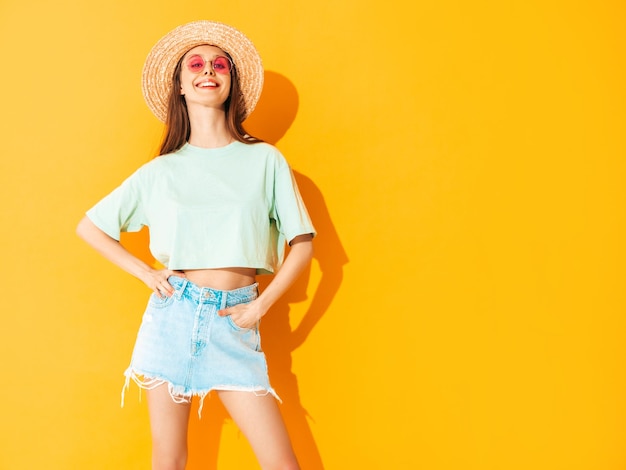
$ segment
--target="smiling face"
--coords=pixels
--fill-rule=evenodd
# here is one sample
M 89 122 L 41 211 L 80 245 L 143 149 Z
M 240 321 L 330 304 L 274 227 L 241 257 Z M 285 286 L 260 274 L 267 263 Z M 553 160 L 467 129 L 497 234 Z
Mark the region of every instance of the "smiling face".
M 223 50 L 215 46 L 201 45 L 189 50 L 182 59 L 180 79 L 181 85 L 180 94 L 184 96 L 187 106 L 190 110 L 196 107 L 211 108 L 224 110 L 224 104 L 228 98 L 231 86 L 230 61 Z

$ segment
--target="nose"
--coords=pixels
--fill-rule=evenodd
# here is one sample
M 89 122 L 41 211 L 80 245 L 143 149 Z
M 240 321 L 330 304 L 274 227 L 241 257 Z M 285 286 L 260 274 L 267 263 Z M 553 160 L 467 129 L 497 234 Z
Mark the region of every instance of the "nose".
M 212 75 L 215 73 L 212 66 L 212 62 L 207 61 L 205 65 L 205 74 Z

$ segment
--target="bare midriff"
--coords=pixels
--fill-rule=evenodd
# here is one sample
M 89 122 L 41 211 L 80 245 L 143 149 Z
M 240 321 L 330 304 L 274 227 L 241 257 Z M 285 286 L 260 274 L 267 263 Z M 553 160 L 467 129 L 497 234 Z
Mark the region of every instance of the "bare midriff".
M 184 270 L 186 279 L 201 287 L 209 287 L 218 290 L 232 290 L 251 285 L 255 282 L 256 269 L 252 268 L 246 268 L 230 267 L 232 268 L 208 269 Z

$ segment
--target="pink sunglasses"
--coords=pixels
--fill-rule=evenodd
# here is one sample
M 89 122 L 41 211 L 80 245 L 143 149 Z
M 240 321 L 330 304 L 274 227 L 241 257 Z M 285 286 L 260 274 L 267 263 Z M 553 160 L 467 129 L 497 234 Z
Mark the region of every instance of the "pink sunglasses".
M 186 60 L 186 65 L 189 71 L 196 74 L 202 72 L 207 64 L 217 73 L 222 74 L 229 74 L 233 66 L 234 66 L 232 62 L 228 57 L 222 56 L 217 56 L 211 61 L 206 61 L 201 55 L 193 55 Z

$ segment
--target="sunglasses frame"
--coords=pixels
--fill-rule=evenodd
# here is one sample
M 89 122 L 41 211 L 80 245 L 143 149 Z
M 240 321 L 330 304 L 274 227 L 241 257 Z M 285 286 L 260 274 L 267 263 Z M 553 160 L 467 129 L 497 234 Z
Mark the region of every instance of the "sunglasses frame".
M 211 60 L 207 61 L 202 55 L 198 54 L 193 54 L 185 60 L 185 66 L 191 73 L 198 74 L 202 73 L 205 69 L 208 63 L 212 71 L 218 74 L 226 75 L 230 73 L 234 67 L 234 63 L 229 57 L 221 55 L 215 57 Z M 225 70 L 217 69 L 214 68 L 215 62 L 220 59 L 226 59 L 229 65 L 229 68 Z M 203 64 L 201 69 L 197 71 L 193 70 L 190 65 L 191 60 L 196 58 L 200 58 Z

